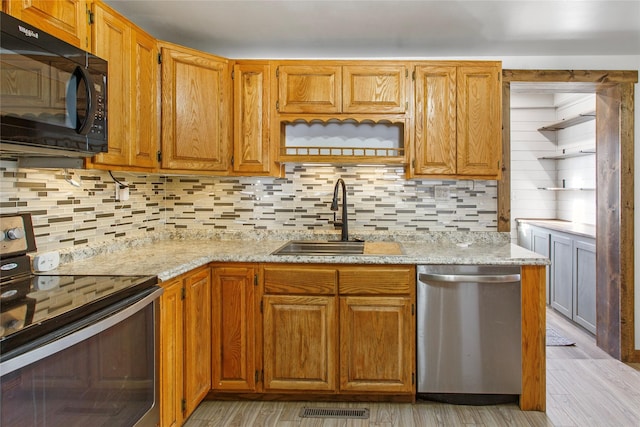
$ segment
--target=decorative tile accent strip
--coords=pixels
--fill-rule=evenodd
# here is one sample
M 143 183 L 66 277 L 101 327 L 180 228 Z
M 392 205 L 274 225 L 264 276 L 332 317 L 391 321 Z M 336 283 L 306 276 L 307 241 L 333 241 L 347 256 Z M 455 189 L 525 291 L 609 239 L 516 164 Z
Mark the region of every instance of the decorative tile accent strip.
M 158 232 L 210 235 L 215 232 L 277 232 L 334 234 L 340 232 L 333 227 L 334 213 L 330 209 L 335 181 L 341 177 L 346 181 L 350 234 L 355 235 L 381 235 L 383 240 L 389 236 L 461 231 L 492 232 L 497 231 L 497 183 L 490 181 L 405 180 L 403 168 L 378 166 L 330 166 L 285 165 L 285 178 L 152 175 L 115 171 L 116 178 L 130 185 L 130 198 L 125 202 L 116 202 L 113 182 L 107 171 L 85 170 L 70 170 L 73 179 L 82 183 L 80 188 L 67 184 L 63 170 L 16 169 L 15 162 L 1 161 L 0 165 L 1 181 L 0 213 L 31 212 L 36 230 L 38 251 L 62 250 L 69 252 L 110 244 L 114 239 L 125 241 L 143 240 Z

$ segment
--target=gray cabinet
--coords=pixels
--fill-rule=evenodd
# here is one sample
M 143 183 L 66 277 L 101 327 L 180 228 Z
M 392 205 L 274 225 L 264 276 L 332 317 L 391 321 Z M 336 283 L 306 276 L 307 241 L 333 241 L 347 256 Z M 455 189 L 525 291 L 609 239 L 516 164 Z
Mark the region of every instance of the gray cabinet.
M 595 335 L 596 329 L 596 254 L 595 239 L 552 231 L 550 231 L 550 243 L 551 275 L 550 279 L 551 301 L 550 305 L 556 310 Z
M 550 233 L 550 257 L 551 261 L 550 300 L 551 306 L 559 312 L 569 318 L 572 318 L 573 304 L 573 273 L 572 252 L 573 242 L 570 236 Z
M 550 259 L 550 234 L 548 230 L 543 229 L 536 227 L 531 227 L 531 234 L 530 241 L 531 245 L 530 250 L 546 257 Z M 551 281 L 550 277 L 551 269 L 548 265 L 546 268 L 546 303 L 551 305 L 551 288 L 550 290 Z
M 573 255 L 574 282 L 573 313 L 573 320 L 591 332 L 595 334 L 596 330 L 596 249 L 594 239 L 586 239 L 584 240 L 574 240 Z
M 518 244 L 551 260 L 551 265 L 547 267 L 547 303 L 557 311 L 592 333 L 596 333 L 596 254 L 595 239 L 583 235 L 560 231 L 524 222 L 518 222 Z

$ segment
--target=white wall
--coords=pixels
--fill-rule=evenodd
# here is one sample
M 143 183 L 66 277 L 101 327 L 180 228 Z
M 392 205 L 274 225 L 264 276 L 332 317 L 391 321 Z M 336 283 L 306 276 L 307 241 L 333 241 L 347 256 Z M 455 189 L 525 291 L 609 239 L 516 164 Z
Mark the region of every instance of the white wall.
M 566 191 L 558 192 L 556 198 L 556 214 L 558 219 L 596 225 L 596 167 L 595 154 L 581 157 L 576 157 L 555 161 L 559 183 L 564 183 L 569 188 L 581 188 L 586 190 Z M 558 151 L 577 152 L 581 150 L 595 150 L 595 139 L 596 123 L 594 119 L 586 122 L 557 131 L 556 136 Z M 554 96 L 556 107 L 556 120 L 559 121 L 595 110 L 595 94 L 559 94 Z
M 557 186 L 557 174 L 555 161 L 539 160 L 543 156 L 555 154 L 556 148 L 555 133 L 549 134 L 540 133 L 537 129 L 555 121 L 556 114 L 553 95 L 540 95 L 512 93 L 511 98 L 511 208 L 511 234 L 513 243 L 517 242 L 517 228 L 515 218 L 556 218 L 556 192 L 540 189 Z

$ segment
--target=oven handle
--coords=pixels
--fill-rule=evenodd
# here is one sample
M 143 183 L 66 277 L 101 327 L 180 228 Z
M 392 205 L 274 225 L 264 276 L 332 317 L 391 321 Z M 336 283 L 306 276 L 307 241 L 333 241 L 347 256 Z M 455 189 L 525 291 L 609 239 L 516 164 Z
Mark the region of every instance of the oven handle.
M 143 309 L 148 305 L 153 302 L 163 293 L 163 289 L 159 287 L 154 287 L 151 293 L 120 310 L 121 307 L 111 307 L 99 313 L 100 319 L 59 339 L 52 341 L 0 363 L 0 377 L 22 368 L 68 348 L 97 334 L 127 319 Z

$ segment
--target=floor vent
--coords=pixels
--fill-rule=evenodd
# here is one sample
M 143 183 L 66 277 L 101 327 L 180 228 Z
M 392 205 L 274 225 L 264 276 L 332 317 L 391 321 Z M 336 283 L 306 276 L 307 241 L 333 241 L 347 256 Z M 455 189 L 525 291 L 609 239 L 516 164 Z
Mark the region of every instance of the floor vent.
M 300 413 L 300 418 L 344 418 L 369 419 L 369 408 L 354 408 L 356 409 L 348 408 L 303 408 Z

